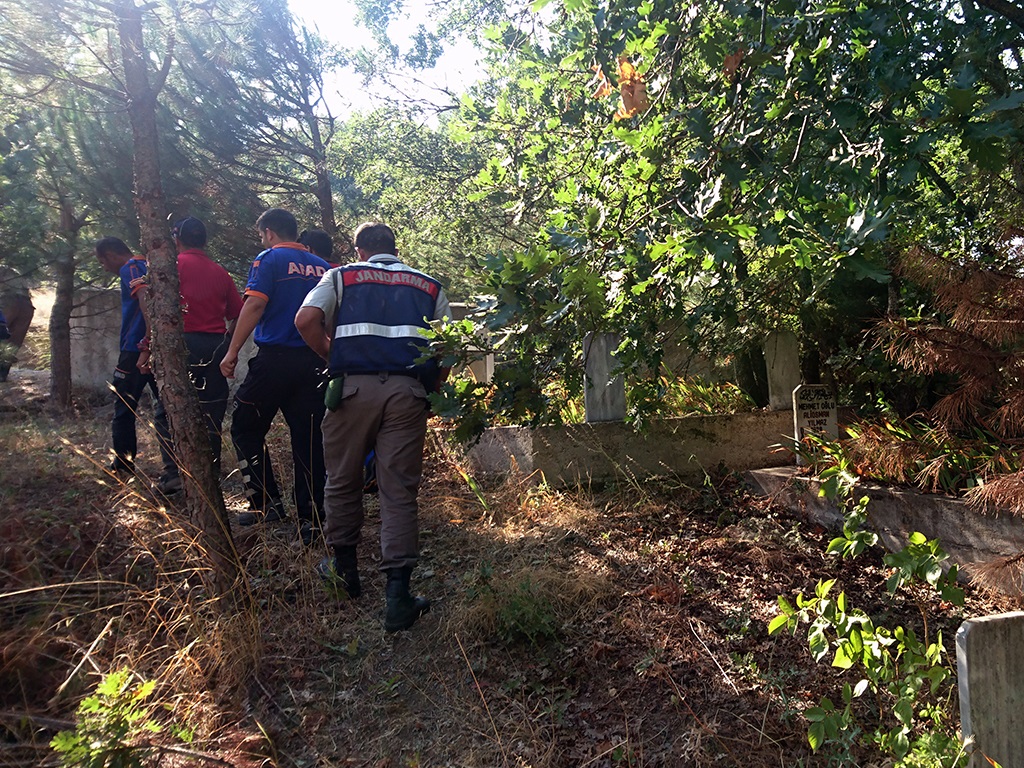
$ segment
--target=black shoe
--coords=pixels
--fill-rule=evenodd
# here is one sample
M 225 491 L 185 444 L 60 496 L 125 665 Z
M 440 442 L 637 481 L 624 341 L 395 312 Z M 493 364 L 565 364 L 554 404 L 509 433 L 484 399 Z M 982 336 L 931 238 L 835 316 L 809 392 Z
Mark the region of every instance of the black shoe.
M 299 537 L 304 546 L 312 546 L 315 544 L 322 544 L 324 540 L 324 534 L 322 525 L 319 521 L 314 522 L 307 520 L 301 520 L 299 524 Z
M 350 567 L 344 569 L 339 567 L 338 556 L 327 556 L 322 559 L 315 568 L 316 572 L 328 587 L 344 591 L 349 598 L 355 599 L 361 595 L 361 586 L 358 571 L 354 564 Z
M 135 469 L 133 465 L 123 462 L 118 459 L 116 459 L 104 468 L 107 472 L 120 482 L 125 483 L 130 482 L 135 476 Z
M 282 505 L 275 504 L 268 510 L 259 510 L 243 513 L 238 517 L 238 525 L 242 527 L 248 527 L 258 523 L 270 523 L 282 521 L 287 519 L 287 514 Z
M 181 477 L 178 474 L 170 475 L 165 474 L 157 481 L 156 486 L 157 490 L 165 496 L 170 496 L 181 492 L 183 488 Z
M 412 570 L 411 566 L 403 568 L 394 568 L 389 570 L 386 591 L 386 603 L 384 627 L 386 632 L 402 631 L 410 628 L 422 614 L 429 612 L 431 605 L 429 600 L 425 598 L 411 595 L 409 585 Z

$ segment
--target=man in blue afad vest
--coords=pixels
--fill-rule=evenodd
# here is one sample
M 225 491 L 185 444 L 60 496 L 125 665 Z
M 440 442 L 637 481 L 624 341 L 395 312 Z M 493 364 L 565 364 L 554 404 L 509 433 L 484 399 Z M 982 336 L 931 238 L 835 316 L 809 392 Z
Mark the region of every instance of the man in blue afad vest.
M 334 553 L 320 564 L 320 575 L 340 577 L 350 598 L 361 594 L 356 552 L 363 521 L 364 458 L 375 449 L 381 524 L 381 569 L 387 574 L 385 631 L 407 630 L 431 606 L 428 600 L 410 593 L 410 577 L 418 558 L 418 495 L 429 409 L 427 395 L 447 374 L 434 358 L 422 363 L 428 343 L 420 331 L 450 315 L 449 303 L 439 281 L 406 265 L 397 259 L 394 232 L 382 223 L 365 223 L 356 230 L 354 243 L 359 262 L 330 270 L 306 298 L 294 321 L 309 347 L 328 362 L 331 379 L 322 429 L 327 470 L 325 540 Z
M 289 428 L 294 469 L 293 495 L 304 543 L 311 544 L 322 515 L 325 474 L 320 424 L 323 417 L 326 376 L 323 361 L 307 347 L 294 326 L 294 317 L 308 291 L 315 286 L 330 267 L 327 262 L 309 252 L 305 246 L 295 242 L 298 235 L 297 221 L 289 211 L 273 208 L 263 213 L 255 224 L 264 249 L 253 262 L 244 294 L 244 302 L 227 352 L 220 366 L 223 376 L 233 379 L 240 351 L 250 334 L 254 333 L 258 352 L 249 360 L 248 374 L 235 394 L 231 433 L 253 511 L 239 516 L 240 526 L 283 520 L 287 516 L 265 441 L 276 414 L 281 410 Z
M 148 355 L 149 346 L 147 325 L 138 296 L 146 284 L 147 264 L 144 258 L 134 256 L 128 246 L 120 238 L 109 236 L 98 241 L 95 246 L 96 257 L 103 269 L 119 277 L 122 315 L 119 342 L 119 358 L 112 378 L 115 396 L 112 424 L 113 461 L 107 470 L 123 481 L 129 479 L 135 474 L 135 461 L 137 450 L 136 418 L 139 398 L 148 386 L 155 406 L 154 417 L 164 472 L 155 486 L 162 494 L 169 495 L 180 492 L 182 488 L 179 470 L 173 458 L 173 447 L 166 413 L 158 396 L 156 383 L 152 373 L 140 369 L 139 364 L 144 352 Z

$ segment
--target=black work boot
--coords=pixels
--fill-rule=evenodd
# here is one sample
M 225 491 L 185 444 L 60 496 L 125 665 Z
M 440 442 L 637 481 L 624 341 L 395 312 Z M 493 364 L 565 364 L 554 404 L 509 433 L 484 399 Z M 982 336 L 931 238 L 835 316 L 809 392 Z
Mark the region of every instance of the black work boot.
M 345 583 L 346 590 L 351 598 L 358 598 L 361 594 L 361 587 L 358 570 L 357 555 L 357 547 L 352 545 L 334 547 L 335 559 L 335 569 Z
M 351 599 L 358 598 L 361 594 L 361 587 L 358 570 L 357 557 L 357 549 L 355 545 L 335 546 L 333 557 L 325 557 L 319 564 L 316 569 L 321 578 L 325 581 L 343 589 Z
M 323 541 L 323 523 L 319 516 L 315 514 L 299 512 L 298 521 L 299 526 L 298 530 L 300 539 L 304 546 L 311 546 L 315 543 Z
M 240 514 L 238 518 L 238 524 L 242 527 L 248 527 L 260 523 L 269 523 L 278 522 L 287 519 L 287 512 L 281 499 L 274 499 L 266 509 L 262 510 L 258 509 Z
M 388 632 L 401 631 L 410 628 L 421 615 L 429 611 L 431 602 L 425 598 L 412 596 L 410 592 L 410 579 L 412 571 L 411 567 L 389 569 L 386 590 L 386 604 L 384 628 Z

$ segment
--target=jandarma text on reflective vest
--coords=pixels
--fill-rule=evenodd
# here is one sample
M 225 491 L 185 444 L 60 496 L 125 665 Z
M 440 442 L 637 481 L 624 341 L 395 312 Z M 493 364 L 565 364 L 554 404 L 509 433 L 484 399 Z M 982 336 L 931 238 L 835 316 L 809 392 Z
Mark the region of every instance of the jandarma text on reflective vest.
M 437 285 L 417 274 L 404 271 L 390 271 L 370 269 L 361 269 L 344 272 L 344 286 L 368 283 L 386 284 L 390 285 L 397 284 L 408 285 L 419 289 L 431 295 L 436 297 L 438 290 Z

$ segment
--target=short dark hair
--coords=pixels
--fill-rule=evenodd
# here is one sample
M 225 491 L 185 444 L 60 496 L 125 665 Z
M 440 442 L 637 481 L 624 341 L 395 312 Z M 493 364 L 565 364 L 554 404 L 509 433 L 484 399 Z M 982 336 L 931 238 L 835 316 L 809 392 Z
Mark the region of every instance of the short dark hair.
M 277 208 L 272 208 L 265 211 L 258 219 L 256 223 L 257 228 L 261 231 L 268 229 L 274 232 L 281 238 L 285 240 L 293 241 L 297 238 L 298 232 L 297 221 L 293 214 L 283 209 Z
M 133 256 L 132 252 L 122 239 L 112 236 L 106 236 L 96 242 L 95 249 L 96 256 L 103 256 L 109 254 L 124 255 L 129 257 Z
M 377 222 L 366 222 L 358 227 L 354 234 L 354 246 L 368 251 L 370 255 L 374 255 L 383 253 L 394 254 L 396 247 L 396 240 L 394 232 L 387 225 Z
M 297 242 L 307 247 L 314 254 L 326 260 L 330 261 L 333 255 L 333 242 L 330 236 L 325 231 L 318 229 L 305 230 L 300 234 Z
M 207 233 L 206 228 L 203 222 L 197 218 L 190 216 L 176 222 L 172 228 L 172 236 L 179 241 L 183 245 L 189 248 L 201 248 L 205 246 L 207 242 Z

